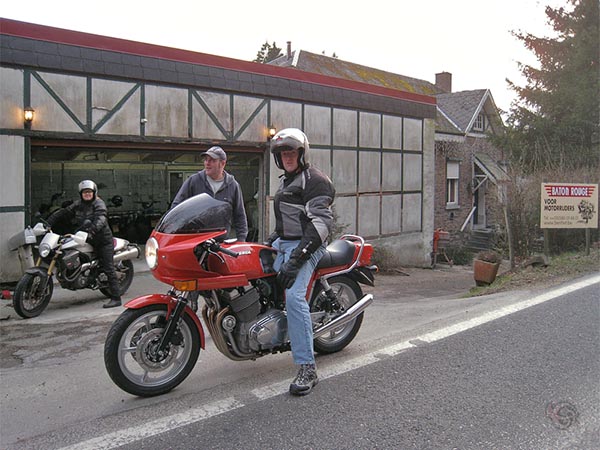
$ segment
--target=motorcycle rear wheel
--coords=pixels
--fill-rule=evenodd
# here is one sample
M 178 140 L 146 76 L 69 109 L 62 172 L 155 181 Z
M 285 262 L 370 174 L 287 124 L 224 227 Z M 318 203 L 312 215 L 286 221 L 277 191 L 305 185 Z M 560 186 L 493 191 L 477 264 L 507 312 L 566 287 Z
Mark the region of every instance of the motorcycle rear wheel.
M 200 334 L 192 318 L 185 314 L 181 317 L 175 337 L 179 342 L 175 343 L 171 342 L 167 347 L 164 355 L 158 356 L 154 350 L 160 341 L 166 326 L 167 305 L 150 305 L 140 309 L 129 309 L 122 313 L 113 324 L 106 339 L 104 351 L 105 365 L 109 375 L 115 384 L 128 393 L 144 397 L 160 395 L 170 391 L 184 381 L 196 364 L 200 350 Z
M 26 319 L 35 317 L 41 314 L 50 302 L 53 292 L 54 285 L 52 277 L 48 280 L 46 287 L 43 292 L 37 292 L 41 283 L 44 282 L 46 277 L 38 273 L 25 273 L 16 286 L 13 301 L 13 307 L 16 313 L 21 317 Z
M 134 275 L 134 268 L 132 260 L 125 260 L 115 264 L 115 269 L 118 278 L 120 273 L 125 275 L 121 278 L 119 278 L 119 291 L 118 295 L 121 296 L 125 294 L 130 286 L 132 282 Z M 99 289 L 101 293 L 108 298 L 112 297 L 109 287 Z
M 365 313 L 362 313 L 353 320 L 333 330 L 329 333 L 320 337 L 314 339 L 313 343 L 315 351 L 322 354 L 326 354 L 338 352 L 347 346 L 354 338 L 360 329 L 363 319 Z M 361 299 L 363 295 L 362 290 L 356 282 L 348 277 L 342 275 L 329 279 L 328 281 L 343 311 L 345 311 Z M 310 306 L 311 312 L 322 311 L 321 303 L 326 299 L 322 286 L 317 286 L 320 288 L 314 291 Z M 338 317 L 336 315 L 331 318 Z

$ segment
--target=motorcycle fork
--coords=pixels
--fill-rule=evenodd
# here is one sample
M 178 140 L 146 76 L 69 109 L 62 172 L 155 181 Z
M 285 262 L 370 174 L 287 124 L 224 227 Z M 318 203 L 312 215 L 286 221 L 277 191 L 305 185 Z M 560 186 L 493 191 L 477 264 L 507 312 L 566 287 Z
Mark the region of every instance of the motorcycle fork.
M 48 276 L 43 280 L 41 284 L 38 288 L 38 291 L 40 295 L 45 292 L 46 289 L 49 282 L 51 282 L 52 276 L 53 271 L 56 264 L 56 257 L 54 257 L 51 261 L 48 268 L 47 273 Z M 37 258 L 39 259 L 38 265 L 41 264 L 41 258 Z
M 173 310 L 168 319 L 166 328 L 164 332 L 158 347 L 157 351 L 162 352 L 166 349 L 170 342 L 177 328 L 179 320 L 187 304 L 185 300 L 179 299 L 178 300 Z

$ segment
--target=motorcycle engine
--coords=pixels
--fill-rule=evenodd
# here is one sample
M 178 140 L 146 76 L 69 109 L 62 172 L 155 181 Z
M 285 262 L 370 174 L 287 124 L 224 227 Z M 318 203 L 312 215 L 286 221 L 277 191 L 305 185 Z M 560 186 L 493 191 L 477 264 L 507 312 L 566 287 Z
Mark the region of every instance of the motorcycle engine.
M 82 264 L 89 261 L 89 257 L 85 254 L 81 253 L 76 250 L 68 250 L 63 256 L 60 263 L 62 268 L 59 280 L 63 288 L 74 290 L 82 289 L 87 287 L 89 278 L 89 270 L 82 271 Z
M 262 313 L 263 305 L 269 304 L 268 299 L 271 293 L 270 288 L 265 284 L 250 289 L 236 297 L 227 300 L 238 320 L 233 332 L 239 348 L 243 353 L 273 351 L 285 345 L 288 341 L 287 330 L 287 320 L 286 315 L 282 310 L 270 307 Z
M 79 252 L 76 250 L 69 250 L 65 252 L 62 258 L 62 262 L 68 274 L 72 274 L 81 266 L 81 262 L 79 256 Z
M 237 333 L 239 338 L 238 341 L 242 350 L 246 352 L 252 351 L 257 352 L 272 351 L 283 345 L 288 341 L 287 330 L 287 320 L 286 315 L 283 311 L 275 309 L 270 309 L 253 321 L 240 323 Z

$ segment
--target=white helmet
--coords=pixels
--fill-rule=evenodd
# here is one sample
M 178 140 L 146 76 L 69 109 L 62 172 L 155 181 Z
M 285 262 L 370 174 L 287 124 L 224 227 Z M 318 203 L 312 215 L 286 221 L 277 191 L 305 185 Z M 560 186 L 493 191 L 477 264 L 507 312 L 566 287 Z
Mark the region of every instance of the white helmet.
M 281 152 L 289 150 L 299 150 L 298 160 L 298 164 L 301 169 L 305 169 L 308 165 L 307 158 L 307 154 L 310 148 L 308 139 L 304 133 L 300 129 L 294 128 L 287 128 L 278 132 L 271 140 L 270 148 L 276 164 L 279 169 L 284 169 L 281 157 Z
M 96 198 L 97 190 L 97 185 L 91 180 L 84 180 L 79 183 L 78 188 L 79 193 L 81 198 L 82 191 L 87 189 L 92 190 L 94 194 L 94 199 Z

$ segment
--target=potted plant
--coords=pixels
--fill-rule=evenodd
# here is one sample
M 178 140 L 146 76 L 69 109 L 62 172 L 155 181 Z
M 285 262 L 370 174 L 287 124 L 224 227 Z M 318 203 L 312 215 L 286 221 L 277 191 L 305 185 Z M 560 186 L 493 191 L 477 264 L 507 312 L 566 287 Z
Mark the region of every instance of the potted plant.
M 475 281 L 478 286 L 488 285 L 492 283 L 495 279 L 502 259 L 500 255 L 494 251 L 481 251 L 475 256 L 473 268 Z

